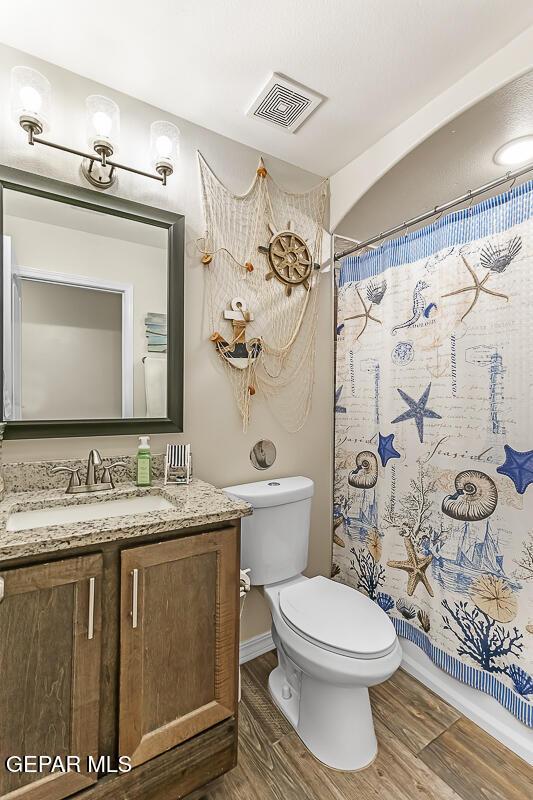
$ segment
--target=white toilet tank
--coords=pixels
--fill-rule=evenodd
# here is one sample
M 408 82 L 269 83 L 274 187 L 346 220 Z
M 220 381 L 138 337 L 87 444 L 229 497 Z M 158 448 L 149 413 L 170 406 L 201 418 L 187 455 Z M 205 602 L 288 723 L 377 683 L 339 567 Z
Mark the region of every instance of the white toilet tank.
M 267 585 L 288 579 L 301 573 L 307 565 L 311 507 L 314 485 L 311 479 L 304 477 L 289 477 L 227 487 L 223 490 L 250 503 L 254 509 L 253 515 L 241 519 L 241 568 L 251 568 L 250 576 L 252 585 Z

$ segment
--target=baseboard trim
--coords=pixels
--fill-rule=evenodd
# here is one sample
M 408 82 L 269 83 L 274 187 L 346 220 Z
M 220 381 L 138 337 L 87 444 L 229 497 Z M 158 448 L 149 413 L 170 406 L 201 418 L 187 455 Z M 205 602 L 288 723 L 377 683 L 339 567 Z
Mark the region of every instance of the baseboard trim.
M 239 660 L 241 664 L 245 663 L 276 648 L 275 647 L 270 631 L 240 642 L 240 647 Z
M 533 749 L 528 728 L 524 728 L 524 734 L 516 730 L 510 725 L 505 725 L 501 719 L 494 719 L 461 691 L 463 684 L 453 685 L 458 683 L 454 678 L 439 670 L 435 672 L 413 657 L 405 652 L 405 648 L 401 666 L 407 672 L 446 701 L 464 715 L 488 733 L 531 765 L 533 764 Z

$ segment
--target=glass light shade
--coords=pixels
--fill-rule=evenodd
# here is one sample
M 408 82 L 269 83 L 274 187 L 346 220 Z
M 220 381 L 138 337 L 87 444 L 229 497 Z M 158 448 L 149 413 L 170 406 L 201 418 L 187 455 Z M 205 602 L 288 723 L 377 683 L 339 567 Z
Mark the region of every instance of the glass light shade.
M 86 100 L 87 132 L 88 143 L 91 148 L 95 148 L 104 144 L 110 147 L 112 152 L 118 145 L 120 129 L 120 110 L 117 104 L 112 100 L 100 95 L 89 95 Z
M 530 135 L 521 137 L 508 142 L 501 146 L 496 152 L 494 156 L 495 163 L 505 166 L 510 166 L 522 164 L 527 162 L 533 160 L 533 136 Z
M 160 167 L 168 167 L 172 172 L 176 165 L 179 154 L 179 144 L 180 130 L 173 124 L 166 121 L 156 121 L 151 124 L 150 133 L 150 147 L 151 161 L 155 168 Z
M 49 127 L 51 106 L 51 86 L 47 78 L 37 71 L 25 66 L 16 66 L 11 71 L 11 110 L 14 121 L 20 123 L 23 118 L 34 120 L 44 129 Z

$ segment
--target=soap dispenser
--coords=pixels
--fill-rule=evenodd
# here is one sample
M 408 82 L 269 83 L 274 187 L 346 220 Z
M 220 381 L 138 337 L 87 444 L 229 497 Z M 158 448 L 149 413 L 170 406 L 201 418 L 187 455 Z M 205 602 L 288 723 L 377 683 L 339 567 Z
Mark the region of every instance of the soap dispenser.
M 150 443 L 150 436 L 140 436 L 137 455 L 137 486 L 150 486 L 152 481 L 152 471 Z

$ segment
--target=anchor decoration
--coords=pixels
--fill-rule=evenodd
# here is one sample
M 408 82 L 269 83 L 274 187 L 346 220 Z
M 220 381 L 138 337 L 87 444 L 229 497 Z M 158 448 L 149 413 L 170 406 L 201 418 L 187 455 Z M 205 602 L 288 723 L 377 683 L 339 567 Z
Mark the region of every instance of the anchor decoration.
M 290 296 L 293 288 L 302 285 L 306 290 L 310 289 L 309 279 L 313 269 L 319 269 L 320 265 L 313 262 L 312 254 L 306 241 L 298 234 L 292 231 L 292 224 L 289 220 L 286 230 L 277 231 L 270 222 L 269 227 L 272 237 L 267 246 L 259 246 L 258 250 L 262 253 L 267 255 L 271 269 L 266 275 L 266 281 L 274 277 L 286 287 L 286 295 Z
M 251 362 L 256 360 L 262 349 L 261 340 L 258 338 L 246 339 L 246 325 L 254 319 L 253 314 L 248 309 L 244 299 L 236 297 L 231 300 L 231 309 L 224 311 L 223 318 L 232 322 L 234 336 L 231 342 L 226 341 L 219 332 L 213 333 L 211 337 L 220 355 L 232 366 L 238 369 L 243 370 L 249 367 Z

